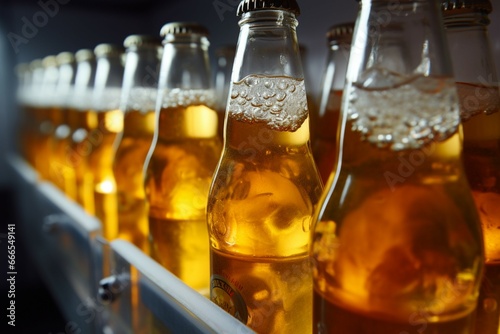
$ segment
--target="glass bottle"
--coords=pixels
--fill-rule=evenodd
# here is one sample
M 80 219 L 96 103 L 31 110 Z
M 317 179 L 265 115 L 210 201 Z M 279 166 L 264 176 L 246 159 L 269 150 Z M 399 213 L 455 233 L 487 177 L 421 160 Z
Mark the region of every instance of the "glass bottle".
M 148 218 L 144 190 L 143 166 L 152 141 L 155 128 L 155 106 L 158 87 L 159 69 L 161 58 L 161 42 L 160 38 L 144 35 L 130 35 L 123 41 L 126 52 L 125 67 L 120 109 L 124 111 L 123 131 L 118 134 L 115 144 L 115 155 L 113 165 L 113 171 L 116 183 L 118 204 L 118 221 L 119 237 L 133 243 L 145 252 L 149 254 L 148 239 Z
M 479 219 L 462 164 L 462 144 L 459 132 L 459 104 L 438 1 L 411 0 L 395 3 L 389 0 L 362 0 L 354 32 L 341 108 L 340 154 L 334 178 L 330 178 L 315 215 L 312 249 L 314 292 L 314 315 L 313 328 L 316 333 L 431 333 L 435 334 L 470 333 L 481 280 L 484 260 Z M 399 43 L 399 52 L 393 49 Z
M 70 198 L 76 199 L 76 183 L 73 169 L 67 154 L 67 148 L 69 144 L 69 140 L 70 132 L 67 106 L 74 83 L 75 78 L 76 66 L 74 55 L 69 52 L 61 52 L 55 57 L 58 64 L 59 77 L 56 87 L 56 103 L 54 108 L 60 115 L 58 122 L 55 126 L 54 133 L 49 144 L 52 158 L 50 162 L 50 180 L 62 191 Z
M 314 120 L 311 130 L 314 134 L 312 145 L 315 161 L 323 181 L 326 182 L 334 168 L 335 163 L 337 159 L 337 148 L 338 126 L 340 114 L 340 108 L 351 44 L 354 23 L 350 22 L 333 25 L 326 34 L 329 50 L 328 48 L 327 62 L 325 67 L 322 87 L 319 104 L 318 113 Z
M 152 144 L 145 163 L 145 190 L 148 207 L 151 253 L 153 258 L 195 290 L 206 295 L 209 283 L 209 256 L 208 235 L 205 214 L 208 192 L 212 176 L 221 152 L 221 143 L 217 133 L 217 113 L 215 109 L 215 96 L 212 83 L 208 53 L 209 42 L 207 38 L 208 30 L 197 23 L 179 22 L 165 24 L 161 30 L 164 46 L 160 72 L 159 89 L 156 107 L 157 119 L 156 128 Z
M 40 174 L 41 178 L 45 180 L 50 180 L 50 163 L 52 158 L 50 147 L 50 142 L 57 124 L 60 122 L 62 114 L 55 106 L 57 102 L 56 88 L 59 74 L 56 56 L 50 55 L 42 58 L 43 73 L 42 83 L 38 97 L 39 109 L 41 120 L 38 131 L 40 143 L 39 148 L 36 152 L 35 163 L 36 168 Z
M 30 158 L 30 152 L 32 143 L 31 136 L 32 129 L 31 128 L 31 124 L 33 121 L 33 116 L 30 112 L 30 91 L 32 84 L 32 74 L 29 63 L 20 63 L 15 66 L 15 72 L 17 80 L 16 100 L 19 111 L 19 116 L 18 139 L 20 143 L 19 150 L 20 155 L 28 162 L 31 163 Z
M 102 223 L 104 239 L 112 240 L 118 236 L 118 222 L 116 190 L 116 185 L 113 173 L 114 143 L 118 134 L 123 130 L 123 113 L 120 109 L 121 90 L 123 82 L 124 66 L 123 61 L 124 49 L 117 45 L 102 43 L 94 48 L 97 64 L 92 99 L 93 112 L 97 121 L 97 127 L 89 132 L 88 138 L 92 144 L 88 158 L 89 167 L 92 174 L 95 215 Z
M 28 140 L 29 144 L 28 153 L 28 160 L 32 166 L 34 168 L 38 170 L 39 165 L 37 160 L 38 152 L 42 151 L 42 143 L 43 145 L 42 134 L 43 123 L 47 121 L 48 116 L 45 108 L 42 108 L 41 98 L 44 70 L 42 59 L 35 59 L 29 63 L 30 71 L 31 72 L 30 87 L 28 93 L 27 112 L 29 133 Z
M 214 88 L 215 86 L 216 102 L 216 109 L 218 113 L 218 132 L 221 139 L 223 138 L 224 121 L 227 101 L 228 101 L 229 93 L 230 80 L 234 59 L 236 48 L 236 46 L 231 45 L 227 45 L 217 49 L 215 53 L 216 58 L 215 79 Z
M 231 80 L 230 97 L 227 108 L 223 152 L 211 185 L 207 211 L 210 240 L 211 266 L 211 300 L 258 333 L 311 333 L 312 309 L 312 282 L 308 255 L 311 218 L 322 191 L 322 185 L 310 149 L 309 118 L 304 78 L 296 32 L 297 19 L 300 9 L 295 1 L 280 2 L 254 1 L 241 1 L 238 9 L 240 32 Z
M 485 271 L 477 310 L 475 334 L 500 333 L 499 323 L 500 311 L 500 117 L 500 94 L 495 63 L 488 35 L 489 15 L 493 9 L 490 0 L 468 0 L 458 1 L 442 0 L 444 23 L 450 49 L 461 108 L 464 153 L 463 158 L 466 173 L 481 220 L 485 251 Z
M 89 214 L 94 215 L 93 177 L 89 166 L 88 157 L 93 148 L 93 144 L 99 138 L 88 136 L 97 126 L 97 115 L 93 112 L 92 97 L 96 71 L 96 59 L 93 50 L 87 49 L 80 49 L 75 54 L 76 66 L 75 83 L 68 104 L 68 123 L 70 130 L 69 143 L 67 154 L 75 176 L 76 200 L 85 210 Z

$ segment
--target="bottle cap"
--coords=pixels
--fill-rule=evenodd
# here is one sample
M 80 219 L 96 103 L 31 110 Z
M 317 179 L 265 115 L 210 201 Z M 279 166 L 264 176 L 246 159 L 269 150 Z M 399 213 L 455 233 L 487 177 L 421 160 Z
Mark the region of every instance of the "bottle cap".
M 161 30 L 160 34 L 163 38 L 167 35 L 174 35 L 193 34 L 197 34 L 205 36 L 209 36 L 209 32 L 207 28 L 195 22 L 172 22 L 164 25 Z
M 50 55 L 48 56 L 47 56 L 42 59 L 42 63 L 43 67 L 46 67 L 57 66 L 57 63 L 56 56 Z
M 297 0 L 242 0 L 239 5 L 237 9 L 237 16 L 240 16 L 244 13 L 251 12 L 249 11 L 276 9 L 281 10 L 285 10 L 289 11 L 293 13 L 297 16 L 300 15 L 300 9 L 296 1 Z
M 492 5 L 490 0 L 441 0 L 442 9 L 445 15 L 452 15 L 458 12 L 463 13 L 461 12 L 480 11 L 488 14 L 492 12 Z
M 95 56 L 92 50 L 88 49 L 80 49 L 82 50 L 78 50 L 75 54 L 75 58 L 77 62 L 80 62 L 89 60 L 95 58 Z
M 75 56 L 70 52 L 60 52 L 56 57 L 57 63 L 61 65 L 62 64 L 67 64 L 71 63 L 75 61 Z
M 347 22 L 349 23 L 344 23 L 338 24 L 331 26 L 326 35 L 327 41 L 331 43 L 332 42 L 347 37 L 351 38 L 353 33 L 354 27 L 354 23 L 352 22 Z
M 123 48 L 117 45 L 107 43 L 103 43 L 98 45 L 94 48 L 94 52 L 96 57 L 100 57 L 112 55 L 120 55 L 124 52 Z
M 161 46 L 161 39 L 157 37 L 149 35 L 141 35 L 135 34 L 127 37 L 125 39 L 123 44 L 125 48 L 144 46 L 151 46 L 155 47 L 157 46 Z
M 32 71 L 43 67 L 42 60 L 38 58 L 33 60 L 29 63 L 30 70 Z

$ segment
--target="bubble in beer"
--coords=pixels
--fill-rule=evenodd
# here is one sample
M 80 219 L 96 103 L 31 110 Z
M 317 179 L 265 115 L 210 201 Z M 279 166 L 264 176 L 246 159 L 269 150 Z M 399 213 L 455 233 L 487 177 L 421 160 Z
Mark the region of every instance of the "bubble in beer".
M 386 79 L 388 86 L 380 88 L 380 81 L 375 88 L 370 85 L 373 75 L 369 77 L 362 84 L 354 84 L 349 93 L 348 100 L 349 119 L 353 121 L 353 130 L 361 133 L 363 139 L 379 147 L 389 147 L 393 150 L 417 149 L 433 141 L 442 141 L 448 138 L 457 131 L 460 119 L 458 99 L 454 83 L 451 79 L 417 76 L 405 81 L 401 80 L 397 84 L 396 75 L 385 73 L 390 78 Z M 375 77 L 380 80 L 380 73 Z
M 135 87 L 131 89 L 129 94 L 127 98 L 126 105 L 124 110 L 134 110 L 139 111 L 142 113 L 146 113 L 155 110 L 156 99 L 157 93 L 157 89 L 153 88 L 145 87 Z
M 186 107 L 194 105 L 204 105 L 208 107 L 213 108 L 215 104 L 215 94 L 213 90 L 207 89 L 185 89 L 175 88 L 177 89 L 165 90 L 163 93 L 161 109 L 181 107 Z
M 233 83 L 228 109 L 229 113 L 236 119 L 243 122 L 254 123 L 263 123 L 273 130 L 282 131 L 296 131 L 308 117 L 308 110 L 304 80 L 278 76 L 271 76 L 251 75 L 238 82 Z

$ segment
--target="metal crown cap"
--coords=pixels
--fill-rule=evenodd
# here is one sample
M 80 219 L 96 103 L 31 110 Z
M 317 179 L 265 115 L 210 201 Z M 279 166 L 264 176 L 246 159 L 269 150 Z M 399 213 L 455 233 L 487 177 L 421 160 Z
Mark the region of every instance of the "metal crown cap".
M 60 52 L 56 57 L 57 63 L 60 64 L 67 64 L 71 63 L 75 61 L 75 56 L 70 52 Z
M 194 34 L 206 36 L 210 35 L 208 29 L 204 26 L 198 23 L 194 22 L 172 22 L 164 25 L 161 30 L 159 34 L 163 37 L 170 35 Z
M 48 55 L 50 56 L 46 56 L 42 59 L 42 63 L 43 67 L 46 67 L 57 66 L 57 63 L 56 56 L 52 55 Z
M 291 12 L 295 14 L 296 16 L 300 15 L 300 8 L 296 0 L 242 0 L 239 5 L 237 9 L 237 16 L 241 16 L 244 12 L 245 13 L 252 11 L 274 9 L 282 10 L 286 10 Z
M 354 29 L 354 22 L 349 22 L 345 23 L 338 24 L 331 26 L 326 35 L 327 40 L 330 42 L 347 37 L 352 37 L 352 36 Z
M 123 48 L 117 45 L 108 43 L 103 43 L 98 45 L 94 48 L 94 52 L 96 57 L 100 57 L 108 55 L 120 55 L 124 52 Z
M 123 44 L 125 48 L 133 47 L 134 46 L 161 46 L 161 39 L 158 37 L 147 35 L 134 34 L 127 37 L 125 39 Z
M 77 62 L 79 62 L 89 60 L 95 58 L 95 56 L 92 50 L 88 49 L 80 49 L 82 50 L 78 50 L 75 54 L 75 58 Z
M 451 14 L 455 11 L 460 11 L 475 10 L 482 11 L 486 13 L 491 13 L 493 9 L 492 5 L 490 0 L 442 0 L 441 3 L 444 14 Z

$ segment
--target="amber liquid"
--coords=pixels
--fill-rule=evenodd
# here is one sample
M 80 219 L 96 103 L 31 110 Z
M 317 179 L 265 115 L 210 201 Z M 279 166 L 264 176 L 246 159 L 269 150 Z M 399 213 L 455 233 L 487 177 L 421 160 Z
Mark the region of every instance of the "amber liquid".
M 51 153 L 50 170 L 50 180 L 71 199 L 76 199 L 76 182 L 74 169 L 68 155 L 68 150 L 70 143 L 71 132 L 69 126 L 69 117 L 68 110 L 64 108 L 58 108 L 54 110 L 60 113 L 59 122 L 54 125 L 54 131 L 49 143 Z
M 323 334 L 329 333 L 342 334 L 418 334 L 422 333 L 437 334 L 469 334 L 473 319 L 471 315 L 466 315 L 453 320 L 438 322 L 430 322 L 425 313 L 417 311 L 409 315 L 408 319 L 399 319 L 379 317 L 375 314 L 363 313 L 356 310 L 350 310 L 347 305 L 339 305 L 331 302 L 318 292 L 314 290 L 314 310 L 322 310 L 321 314 L 326 315 L 322 318 L 319 318 L 319 312 L 315 312 L 314 321 L 314 333 Z
M 203 105 L 193 105 L 188 107 L 169 108 L 160 110 L 158 126 L 159 132 L 153 143 L 154 148 L 146 163 L 145 189 L 149 210 L 149 225 L 152 257 L 194 289 L 205 294 L 209 285 L 209 265 L 208 240 L 205 210 L 210 183 L 221 152 L 221 144 L 217 134 L 217 112 Z
M 316 120 L 315 133 L 313 144 L 313 154 L 319 172 L 324 183 L 326 183 L 332 172 L 337 159 L 337 138 L 340 109 L 340 105 L 342 97 L 342 91 L 332 90 L 330 94 L 326 108 L 323 113 L 318 116 Z
M 147 204 L 145 200 L 143 167 L 148 152 L 151 146 L 155 125 L 155 115 L 154 111 L 144 112 L 134 110 L 130 110 L 124 114 L 124 128 L 120 137 L 119 137 L 113 165 L 113 170 L 117 188 L 119 237 L 131 242 L 148 254 L 149 252 L 148 233 L 149 235 Z
M 296 256 L 280 258 L 276 257 L 267 257 L 261 258 L 257 257 L 226 254 L 212 249 L 211 260 L 213 264 L 213 270 L 237 288 L 239 293 L 245 302 L 246 312 L 246 324 L 258 333 L 311 333 L 312 299 L 312 284 L 308 254 L 300 254 Z M 233 306 L 227 294 L 212 290 L 211 300 L 233 315 L 239 310 Z
M 475 307 L 482 266 L 481 238 L 477 213 L 465 178 L 460 159 L 461 143 L 458 132 L 442 142 L 430 143 L 418 149 L 395 151 L 388 148 L 379 148 L 361 139 L 359 133 L 353 131 L 351 122 L 346 123 L 342 167 L 336 176 L 334 188 L 329 187 L 327 205 L 316 223 L 313 245 L 315 303 L 313 328 L 318 333 L 418 333 L 425 326 L 423 333 L 443 334 L 456 333 L 471 333 L 472 323 L 469 318 Z
M 68 111 L 68 123 L 70 128 L 71 134 L 69 138 L 69 144 L 66 153 L 66 157 L 73 169 L 75 177 L 75 185 L 76 189 L 75 196 L 76 200 L 89 214 L 93 215 L 95 211 L 94 206 L 93 176 L 89 166 L 88 158 L 94 147 L 100 143 L 100 136 L 91 136 L 92 131 L 97 128 L 97 114 L 93 111 L 86 111 L 70 108 Z
M 309 146 L 309 127 L 308 118 L 295 132 L 272 130 L 260 123 L 253 124 L 236 120 L 230 114 L 226 129 L 226 145 L 212 187 L 207 209 L 211 248 L 211 277 L 213 285 L 216 276 L 225 278 L 230 284 L 234 279 L 242 284 L 235 284 L 236 295 L 242 295 L 242 310 L 231 311 L 212 287 L 211 296 L 213 301 L 259 333 L 309 333 L 312 319 L 312 293 L 309 283 L 311 279 L 306 256 L 309 247 L 311 216 L 322 191 L 322 187 Z M 248 318 L 239 316 L 246 308 L 248 313 Z
M 20 135 L 19 139 L 21 143 L 20 151 L 23 157 L 32 167 L 35 167 L 35 163 L 36 141 L 37 124 L 42 123 L 39 119 L 39 113 L 37 113 L 37 108 L 30 105 L 21 105 L 22 115 L 21 123 L 20 128 Z
M 489 88 L 469 84 L 457 83 L 462 101 L 462 107 L 473 116 L 463 122 L 464 153 L 463 158 L 466 173 L 481 220 L 486 258 L 486 274 L 478 304 L 476 327 L 476 334 L 500 333 L 499 318 L 500 297 L 498 293 L 500 288 L 497 268 L 500 264 L 500 110 L 500 99 L 498 87 Z M 488 290 L 492 293 L 484 293 Z M 476 99 L 476 103 L 472 103 Z
M 33 158 L 35 167 L 42 179 L 49 181 L 50 179 L 50 163 L 52 158 L 51 151 L 51 139 L 54 133 L 55 127 L 60 121 L 61 114 L 56 108 L 46 107 L 37 107 L 35 113 L 38 114 L 36 124 L 36 129 L 33 148 Z
M 95 145 L 88 156 L 89 168 L 92 174 L 93 182 L 95 216 L 100 219 L 103 226 L 103 236 L 108 240 L 112 240 L 118 236 L 118 207 L 116 193 L 116 184 L 113 172 L 114 148 L 114 143 L 116 139 L 117 133 L 122 131 L 123 127 L 123 114 L 121 110 L 110 110 L 106 111 L 97 112 L 97 127 L 89 132 L 89 137 L 95 139 Z

